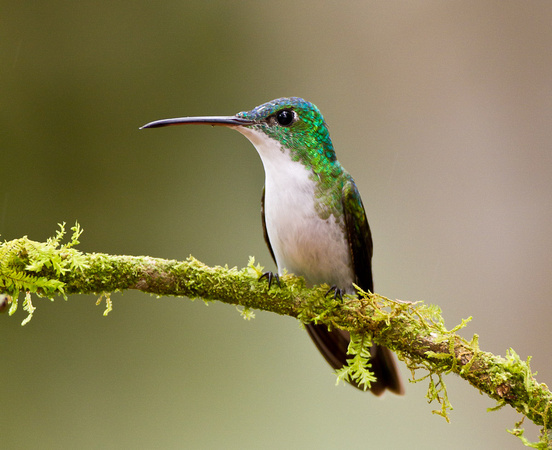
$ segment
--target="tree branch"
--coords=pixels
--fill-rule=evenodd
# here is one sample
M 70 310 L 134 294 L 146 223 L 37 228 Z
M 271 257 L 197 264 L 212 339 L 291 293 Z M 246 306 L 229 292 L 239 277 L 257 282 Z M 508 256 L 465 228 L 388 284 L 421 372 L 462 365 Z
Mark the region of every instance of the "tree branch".
M 267 283 L 257 282 L 263 270 L 252 261 L 246 268 L 208 267 L 191 256 L 185 261 L 168 260 L 143 256 L 116 256 L 99 253 L 84 254 L 75 249 L 81 232 L 77 224 L 70 243 L 60 244 L 65 232 L 63 226 L 56 236 L 45 243 L 31 241 L 25 237 L 0 244 L 0 292 L 6 293 L 11 304 L 10 315 L 17 309 L 19 292 L 26 292 L 22 307 L 30 314 L 24 322 L 28 321 L 35 309 L 30 298 L 31 293 L 51 298 L 58 295 L 81 294 L 101 294 L 133 289 L 160 296 L 182 296 L 212 300 L 243 306 L 247 311 L 252 308 L 297 318 L 304 322 L 312 321 L 347 330 L 355 337 L 366 336 L 396 352 L 412 371 L 426 368 L 430 386 L 427 398 L 441 403 L 441 409 L 435 412 L 446 417 L 449 406 L 442 374 L 455 373 L 498 402 L 497 408 L 508 404 L 542 428 L 540 447 L 550 446 L 550 433 L 552 421 L 552 394 L 546 385 L 538 383 L 531 372 L 529 361 L 525 362 L 510 348 L 504 358 L 479 349 L 477 334 L 469 342 L 456 333 L 467 321 L 450 330 L 446 329 L 439 308 L 419 302 L 414 303 L 391 300 L 377 294 L 359 292 L 359 297 L 345 296 L 343 300 L 326 297 L 327 285 L 306 289 L 303 279 L 289 275 L 282 276 L 282 287 L 267 288 Z M 522 431 L 517 427 L 511 433 L 518 435 L 527 444 Z

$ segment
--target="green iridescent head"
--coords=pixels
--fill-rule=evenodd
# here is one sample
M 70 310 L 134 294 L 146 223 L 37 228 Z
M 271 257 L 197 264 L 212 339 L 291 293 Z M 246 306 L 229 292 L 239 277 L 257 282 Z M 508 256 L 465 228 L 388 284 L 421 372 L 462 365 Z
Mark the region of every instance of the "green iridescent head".
M 291 154 L 298 159 L 308 158 L 313 165 L 324 164 L 331 164 L 337 161 L 329 133 L 328 128 L 320 111 L 315 105 L 301 98 L 294 97 L 276 99 L 256 107 L 252 110 L 238 113 L 235 117 L 253 121 L 248 127 L 261 131 L 273 139 L 277 140 L 285 147 L 291 150 Z

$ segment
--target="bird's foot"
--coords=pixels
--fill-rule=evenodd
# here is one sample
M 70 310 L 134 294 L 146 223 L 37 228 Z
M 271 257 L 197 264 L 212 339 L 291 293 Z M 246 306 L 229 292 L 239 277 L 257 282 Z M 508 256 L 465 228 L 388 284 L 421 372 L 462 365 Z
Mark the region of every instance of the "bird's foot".
M 334 285 L 330 287 L 330 289 L 326 292 L 325 296 L 328 296 L 332 291 L 334 299 L 338 299 L 343 300 L 343 295 L 345 292 L 344 290 L 339 288 L 335 285 Z
M 278 286 L 281 287 L 280 279 L 278 274 L 269 271 L 264 273 L 259 277 L 258 281 L 260 281 L 264 278 L 266 278 L 268 282 L 268 287 L 270 290 L 270 288 L 274 280 Z

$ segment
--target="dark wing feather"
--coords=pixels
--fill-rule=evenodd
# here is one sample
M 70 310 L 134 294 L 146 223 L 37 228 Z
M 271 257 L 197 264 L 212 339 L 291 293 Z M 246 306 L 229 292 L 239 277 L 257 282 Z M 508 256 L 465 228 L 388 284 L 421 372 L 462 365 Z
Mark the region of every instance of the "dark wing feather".
M 342 202 L 346 231 L 356 280 L 355 283 L 364 290 L 373 292 L 373 282 L 371 262 L 373 251 L 373 244 L 370 230 L 360 195 L 353 180 L 349 179 L 344 183 L 342 194 Z
M 264 239 L 274 262 L 277 264 L 275 256 L 272 248 L 270 242 L 268 234 L 266 225 L 265 212 L 265 188 L 263 187 L 262 195 L 261 200 L 261 213 L 263 232 Z
M 344 183 L 342 200 L 347 237 L 351 252 L 354 271 L 357 285 L 364 290 L 373 291 L 373 282 L 371 262 L 373 250 L 373 243 L 368 222 L 359 192 L 353 180 L 350 178 Z M 403 394 L 404 390 L 398 372 L 392 352 L 385 347 L 374 345 L 372 349 L 371 368 L 378 381 L 372 384 L 371 391 L 378 396 L 386 389 L 398 394 Z

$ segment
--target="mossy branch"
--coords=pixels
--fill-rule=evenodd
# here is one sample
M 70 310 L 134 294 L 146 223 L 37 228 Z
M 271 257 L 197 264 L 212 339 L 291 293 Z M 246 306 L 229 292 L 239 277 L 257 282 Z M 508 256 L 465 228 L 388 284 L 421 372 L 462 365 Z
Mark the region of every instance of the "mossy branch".
M 306 288 L 303 279 L 290 275 L 282 276 L 282 286 L 268 289 L 267 284 L 257 281 L 263 270 L 251 260 L 246 268 L 208 267 L 191 256 L 184 261 L 168 260 L 143 256 L 118 256 L 99 253 L 84 254 L 75 249 L 81 232 L 78 226 L 73 227 L 73 236 L 69 243 L 61 244 L 64 233 L 63 226 L 56 236 L 45 243 L 35 242 L 25 237 L 0 244 L 0 292 L 5 292 L 4 306 L 10 301 L 10 316 L 17 308 L 17 298 L 21 292 L 26 293 L 22 306 L 29 314 L 24 323 L 29 320 L 35 309 L 31 301 L 31 293 L 50 298 L 72 294 L 103 294 L 133 289 L 160 296 L 183 296 L 223 302 L 242 306 L 246 317 L 250 317 L 250 309 L 257 309 L 298 318 L 305 323 L 311 321 L 350 331 L 354 339 L 354 354 L 363 355 L 362 342 L 374 341 L 391 349 L 404 361 L 414 374 L 417 369 L 427 369 L 429 382 L 428 399 L 440 403 L 438 413 L 447 418 L 449 406 L 442 374 L 455 373 L 498 402 L 496 409 L 508 404 L 536 424 L 542 427 L 541 442 L 534 444 L 528 443 L 518 425 L 511 433 L 519 436 L 525 444 L 546 448 L 550 445 L 550 433 L 552 421 L 552 394 L 546 385 L 535 381 L 528 362 L 522 361 L 512 349 L 507 350 L 505 358 L 479 349 L 477 334 L 469 341 L 456 334 L 468 321 L 450 330 L 446 330 L 440 308 L 419 302 L 402 302 L 359 290 L 359 297 L 346 296 L 341 300 L 325 295 L 329 286 Z M 107 294 L 107 313 L 111 308 L 111 300 Z M 361 376 L 369 380 L 369 372 Z

